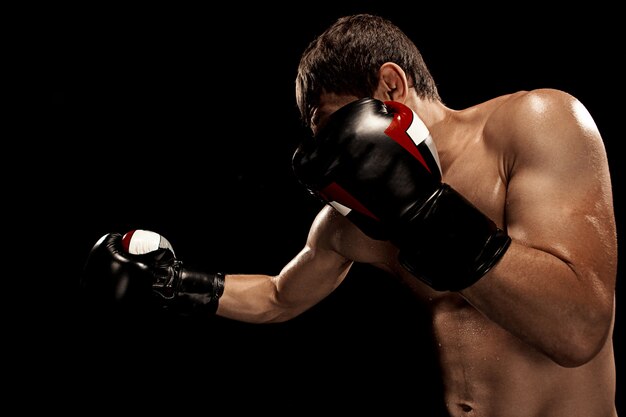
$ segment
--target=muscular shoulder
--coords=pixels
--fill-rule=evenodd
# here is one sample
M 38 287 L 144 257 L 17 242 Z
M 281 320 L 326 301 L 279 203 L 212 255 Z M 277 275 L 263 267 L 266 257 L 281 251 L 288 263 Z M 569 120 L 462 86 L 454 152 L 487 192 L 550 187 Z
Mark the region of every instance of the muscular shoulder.
M 542 129 L 546 127 L 554 126 L 559 123 L 568 123 L 581 116 L 580 112 L 582 105 L 574 96 L 561 90 L 544 88 L 528 91 L 523 91 L 503 97 L 499 105 L 490 116 L 489 123 L 492 128 L 503 127 L 513 133 L 520 131 L 527 133 L 529 129 L 536 128 Z
M 490 115 L 485 125 L 485 138 L 495 140 L 503 147 L 503 151 L 508 157 L 519 159 L 521 156 L 541 160 L 543 155 L 547 162 L 556 155 L 565 156 L 564 152 L 572 156 L 578 156 L 601 144 L 599 133 L 591 115 L 579 100 L 570 94 L 560 90 L 547 88 L 519 92 L 503 98 L 501 103 Z

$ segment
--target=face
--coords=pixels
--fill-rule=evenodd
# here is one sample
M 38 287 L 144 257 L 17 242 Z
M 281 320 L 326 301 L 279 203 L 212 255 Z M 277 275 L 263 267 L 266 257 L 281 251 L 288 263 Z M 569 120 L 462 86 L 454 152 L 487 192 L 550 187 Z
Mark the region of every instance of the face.
M 312 110 L 311 115 L 311 119 L 310 124 L 313 135 L 316 135 L 319 130 L 325 125 L 330 115 L 340 108 L 349 103 L 359 99 L 357 96 L 332 93 L 322 93 L 319 100 L 319 105 Z

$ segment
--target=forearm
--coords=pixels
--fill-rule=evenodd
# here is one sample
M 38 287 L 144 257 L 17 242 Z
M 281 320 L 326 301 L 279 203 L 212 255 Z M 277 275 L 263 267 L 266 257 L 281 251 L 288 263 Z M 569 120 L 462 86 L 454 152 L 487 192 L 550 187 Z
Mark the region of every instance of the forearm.
M 333 251 L 312 250 L 308 245 L 282 269 L 278 275 L 274 276 L 258 274 L 231 274 L 226 276 L 224 290 L 218 307 L 217 314 L 227 318 L 254 323 L 266 323 L 286 321 L 295 317 L 312 307 L 332 292 L 343 280 L 353 264 Z
M 590 360 L 604 344 L 611 324 L 613 305 L 613 296 L 596 274 L 580 275 L 568 264 L 552 254 L 525 246 L 514 241 L 498 265 L 474 285 L 460 292 L 471 304 L 488 317 L 513 334 L 544 353 L 562 366 L 578 366 Z
M 246 274 L 226 274 L 224 291 L 219 304 L 217 315 L 227 318 L 252 323 L 264 323 L 284 320 L 285 313 L 276 302 L 276 291 L 275 278 L 268 275 Z

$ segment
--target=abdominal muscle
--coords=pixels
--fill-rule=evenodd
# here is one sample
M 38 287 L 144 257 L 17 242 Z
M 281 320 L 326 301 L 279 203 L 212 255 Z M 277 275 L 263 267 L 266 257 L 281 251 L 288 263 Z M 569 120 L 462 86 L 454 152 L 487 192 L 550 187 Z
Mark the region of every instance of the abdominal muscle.
M 444 389 L 445 402 L 451 416 L 502 417 L 616 417 L 614 405 L 614 388 L 615 381 L 612 346 L 610 339 L 597 357 L 587 364 L 577 368 L 563 368 L 493 323 L 470 305 L 459 294 L 448 294 L 431 300 L 434 340 L 439 355 Z

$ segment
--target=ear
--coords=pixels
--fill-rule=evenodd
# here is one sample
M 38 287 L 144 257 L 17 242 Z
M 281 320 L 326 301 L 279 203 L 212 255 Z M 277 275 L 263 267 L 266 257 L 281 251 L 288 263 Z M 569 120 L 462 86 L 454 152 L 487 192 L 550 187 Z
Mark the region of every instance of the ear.
M 375 93 L 375 98 L 379 99 L 383 101 L 390 100 L 401 102 L 404 102 L 408 93 L 408 81 L 405 73 L 397 64 L 390 62 L 386 62 L 379 68 L 378 83 Z

